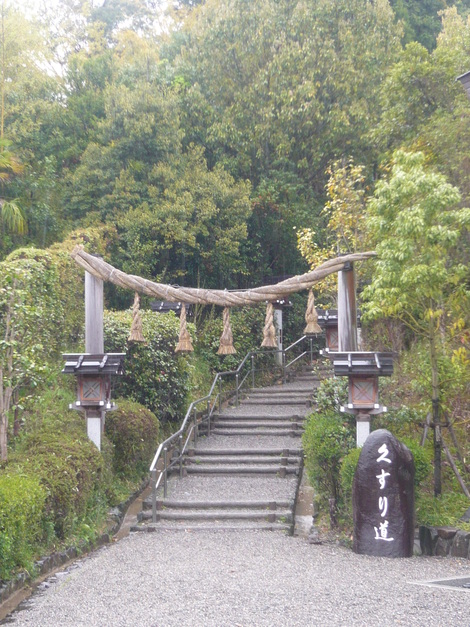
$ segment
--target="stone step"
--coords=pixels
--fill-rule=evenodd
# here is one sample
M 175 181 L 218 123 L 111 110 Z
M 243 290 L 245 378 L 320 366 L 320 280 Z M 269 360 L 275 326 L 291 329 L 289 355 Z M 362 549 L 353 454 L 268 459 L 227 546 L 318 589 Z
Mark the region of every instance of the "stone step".
M 283 462 L 289 464 L 299 464 L 299 457 L 264 456 L 258 456 L 251 454 L 253 455 L 241 456 L 190 456 L 185 458 L 185 465 L 216 464 L 275 464 L 279 465 Z
M 281 429 L 288 429 L 286 428 L 294 429 L 303 427 L 304 421 L 288 421 L 272 420 L 272 421 L 264 419 L 255 421 L 243 420 L 238 421 L 231 418 L 232 419 L 225 420 L 219 419 L 214 424 L 214 429 L 223 428 L 235 429 L 240 428 L 246 429 L 251 428 L 255 429 L 258 428 L 269 428 L 275 431 Z
M 281 430 L 254 428 L 250 430 L 239 428 L 241 429 L 231 429 L 215 428 L 210 431 L 213 434 L 229 436 L 238 436 L 242 435 L 253 436 L 253 435 L 260 436 L 277 436 L 275 435 L 284 436 L 301 436 L 304 429 L 289 429 L 291 430 L 283 429 Z
M 181 501 L 169 499 L 164 500 L 160 499 L 156 502 L 157 510 L 165 509 L 194 509 L 198 510 L 215 509 L 219 510 L 226 509 L 249 509 L 262 510 L 293 509 L 294 505 L 294 501 L 284 500 L 251 500 L 229 501 Z M 148 497 L 143 503 L 143 509 L 148 510 L 152 509 L 152 498 Z
M 214 414 L 212 418 L 214 424 L 220 420 L 239 421 L 290 421 L 301 421 L 305 420 L 305 414 L 296 413 L 296 414 L 291 413 L 289 414 L 271 415 L 267 413 L 260 414 L 258 413 L 240 413 L 236 411 L 220 414 Z
M 283 386 L 282 389 L 278 388 L 258 388 L 250 389 L 247 393 L 248 396 L 288 396 L 294 394 L 306 395 L 306 396 L 311 394 L 311 391 L 307 387 L 303 386 L 292 387 L 292 384 L 288 386 Z
M 295 422 L 304 422 L 305 416 L 300 415 L 290 416 L 280 415 L 270 416 L 266 415 L 258 416 L 252 415 L 252 416 L 232 414 L 233 415 L 220 415 L 214 419 L 213 424 L 225 424 L 229 422 L 248 424 L 251 423 L 262 423 L 273 424 L 280 423 L 291 424 Z
M 199 531 L 204 532 L 231 531 L 235 532 L 244 531 L 280 531 L 289 534 L 293 534 L 293 524 L 281 523 L 271 523 L 267 522 L 249 523 L 244 521 L 218 522 L 213 522 L 212 524 L 202 523 L 197 524 L 193 520 L 191 524 L 179 522 L 181 523 L 172 522 L 174 524 L 148 523 L 143 523 L 130 527 L 131 532 L 178 532 L 195 532 Z
M 268 466 L 258 465 L 253 466 L 243 465 L 229 466 L 231 465 L 212 465 L 206 466 L 202 464 L 197 464 L 193 465 L 185 466 L 185 473 L 193 475 L 248 475 L 257 475 L 278 474 L 284 476 L 288 474 L 299 474 L 299 466 L 286 466 L 281 464 Z
M 278 457 L 281 456 L 294 456 L 301 457 L 303 453 L 301 449 L 254 449 L 250 448 L 244 449 L 206 449 L 199 448 L 195 449 L 190 449 L 188 453 L 189 457 L 193 455 L 198 456 L 208 455 L 211 456 L 235 456 L 258 455 Z
M 263 521 L 272 523 L 277 522 L 291 523 L 293 519 L 292 513 L 289 509 L 281 510 L 253 510 L 249 511 L 229 510 L 210 510 L 200 511 L 196 510 L 178 511 L 168 511 L 164 509 L 157 511 L 156 517 L 157 521 L 194 521 L 198 522 L 221 521 Z M 138 518 L 139 522 L 152 519 L 152 511 L 143 511 Z
M 305 399 L 291 398 L 277 398 L 270 396 L 266 397 L 256 398 L 247 398 L 242 401 L 242 406 L 256 405 L 269 406 L 273 405 L 276 406 L 306 406 L 310 404 L 310 399 L 306 398 Z

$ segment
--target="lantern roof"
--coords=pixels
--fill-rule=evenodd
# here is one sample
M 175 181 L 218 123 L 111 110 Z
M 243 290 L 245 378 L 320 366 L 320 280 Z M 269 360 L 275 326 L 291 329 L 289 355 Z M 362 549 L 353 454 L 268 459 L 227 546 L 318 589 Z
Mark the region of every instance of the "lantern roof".
M 74 353 L 72 354 L 63 354 L 66 363 L 62 371 L 63 374 L 86 375 L 93 375 L 97 374 L 108 375 L 122 375 L 124 372 L 123 364 L 125 356 L 125 353 L 85 354 Z
M 333 362 L 334 370 L 334 374 L 338 376 L 359 375 L 392 376 L 393 370 L 393 352 L 330 352 L 326 350 L 321 352 Z
M 324 310 L 320 309 L 317 309 L 318 318 L 318 322 L 319 326 L 323 328 L 328 327 L 338 327 L 338 311 L 335 309 L 328 309 Z
M 150 302 L 150 307 L 152 311 L 159 313 L 167 313 L 171 311 L 178 313 L 181 311 L 182 305 L 185 303 L 181 302 L 160 301 L 156 300 Z M 185 306 L 188 308 L 188 305 Z
M 318 319 L 318 323 L 321 328 L 338 327 L 338 309 L 317 309 Z M 359 309 L 357 311 L 357 323 L 360 327 L 360 322 L 361 318 Z

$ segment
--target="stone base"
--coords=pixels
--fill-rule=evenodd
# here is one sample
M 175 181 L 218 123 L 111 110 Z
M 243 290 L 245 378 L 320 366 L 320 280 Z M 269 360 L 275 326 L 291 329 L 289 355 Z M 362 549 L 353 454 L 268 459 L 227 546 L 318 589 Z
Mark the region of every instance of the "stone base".
M 446 557 L 446 556 L 470 559 L 470 533 L 453 527 L 442 527 L 420 526 L 419 533 L 420 543 L 422 554 L 428 556 L 435 556 Z

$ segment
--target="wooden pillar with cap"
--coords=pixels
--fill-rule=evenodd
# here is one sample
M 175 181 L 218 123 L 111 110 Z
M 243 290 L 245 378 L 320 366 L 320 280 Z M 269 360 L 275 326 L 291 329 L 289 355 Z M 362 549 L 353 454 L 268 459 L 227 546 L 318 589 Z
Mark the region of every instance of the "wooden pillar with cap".
M 85 272 L 85 353 L 92 354 L 104 354 L 104 337 L 103 322 L 104 300 L 103 280 L 97 278 L 88 272 Z M 105 412 L 99 407 L 84 410 L 87 424 L 87 434 L 90 440 L 101 450 L 101 438 L 104 427 Z
M 348 263 L 338 274 L 338 352 L 348 352 L 357 351 L 357 319 L 356 296 L 355 273 L 353 263 Z

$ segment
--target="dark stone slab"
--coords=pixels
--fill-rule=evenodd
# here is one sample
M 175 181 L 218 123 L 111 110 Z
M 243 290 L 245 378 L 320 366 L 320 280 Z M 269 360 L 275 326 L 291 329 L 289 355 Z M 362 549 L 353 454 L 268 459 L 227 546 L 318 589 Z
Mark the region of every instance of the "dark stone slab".
M 465 531 L 459 530 L 456 534 L 453 541 L 451 552 L 450 551 L 451 556 L 456 557 L 467 558 L 469 554 L 470 540 L 470 533 Z
M 363 446 L 354 478 L 353 487 L 353 503 L 354 533 L 353 548 L 356 553 L 386 557 L 409 557 L 413 556 L 414 534 L 414 464 L 411 452 L 388 431 L 383 428 L 372 432 Z
M 424 526 L 420 526 L 419 530 L 419 534 L 421 550 L 423 555 L 430 556 L 435 555 L 435 550 L 438 538 L 437 530 L 433 527 Z
M 439 527 L 436 529 L 438 534 L 439 538 L 446 539 L 453 539 L 456 534 L 458 530 L 458 529 L 454 527 L 450 527 L 444 526 L 446 527 Z
M 449 554 L 452 545 L 452 541 L 448 539 L 444 539 L 440 537 L 438 537 L 435 549 L 435 555 L 441 557 L 447 557 Z

